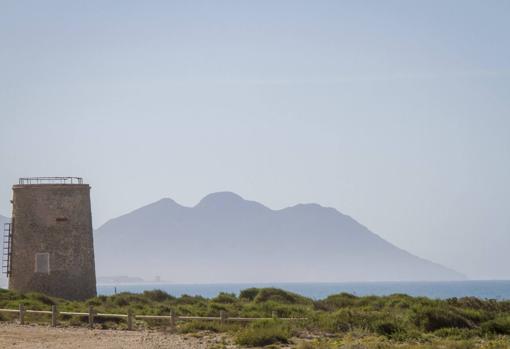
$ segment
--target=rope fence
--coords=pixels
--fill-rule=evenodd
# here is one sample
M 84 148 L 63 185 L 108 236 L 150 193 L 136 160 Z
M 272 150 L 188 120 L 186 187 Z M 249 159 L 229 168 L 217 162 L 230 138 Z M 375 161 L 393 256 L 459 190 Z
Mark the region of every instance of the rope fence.
M 87 316 L 89 328 L 94 328 L 94 319 L 99 317 L 110 318 L 126 318 L 127 330 L 133 330 L 133 323 L 136 319 L 145 320 L 169 320 L 172 327 L 179 321 L 199 320 L 208 321 L 219 321 L 222 323 L 229 321 L 235 321 L 246 322 L 262 320 L 276 320 L 293 321 L 306 320 L 306 318 L 281 318 L 277 317 L 276 312 L 272 311 L 272 317 L 260 318 L 229 317 L 225 311 L 220 311 L 219 317 L 209 316 L 204 317 L 196 316 L 177 316 L 173 310 L 170 315 L 136 315 L 130 310 L 125 314 L 103 313 L 98 313 L 94 310 L 93 306 L 89 306 L 88 312 L 77 312 L 63 311 L 59 312 L 56 305 L 52 305 L 51 310 L 35 310 L 25 309 L 24 304 L 19 304 L 19 309 L 0 309 L 0 313 L 17 313 L 19 324 L 25 324 L 25 314 L 42 314 L 51 315 L 51 326 L 55 328 L 58 324 L 58 319 L 59 315 L 72 316 Z

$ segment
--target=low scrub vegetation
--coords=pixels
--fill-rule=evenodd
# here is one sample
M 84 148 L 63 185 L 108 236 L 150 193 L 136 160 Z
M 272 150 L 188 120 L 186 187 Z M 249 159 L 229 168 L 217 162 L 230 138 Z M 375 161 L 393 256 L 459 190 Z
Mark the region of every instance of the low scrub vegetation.
M 174 297 L 161 290 L 147 291 L 142 294 L 122 293 L 110 296 L 99 296 L 83 302 L 68 301 L 34 293 L 22 294 L 0 289 L 0 308 L 17 309 L 22 302 L 27 309 L 48 310 L 53 304 L 61 311 L 86 312 L 90 304 L 99 313 L 127 313 L 130 308 L 137 315 L 168 315 L 173 311 L 180 316 L 218 316 L 222 310 L 232 317 L 252 317 L 271 318 L 275 313 L 278 318 L 289 317 L 301 317 L 307 319 L 291 322 L 275 319 L 245 323 L 234 322 L 202 321 L 180 322 L 170 330 L 185 333 L 205 331 L 230 334 L 239 345 L 252 347 L 284 344 L 303 349 L 340 348 L 502 348 L 510 347 L 510 301 L 484 300 L 469 297 L 440 300 L 398 294 L 381 297 L 359 297 L 345 293 L 333 295 L 321 300 L 314 300 L 279 289 L 267 288 L 262 289 L 252 288 L 241 291 L 239 295 L 223 293 L 211 299 L 186 295 Z M 125 319 L 103 317 L 94 319 L 98 328 L 126 329 Z M 59 321 L 62 326 L 82 326 L 88 323 L 88 317 L 67 316 L 61 315 Z M 136 320 L 136 326 L 146 328 L 161 328 L 170 329 L 170 323 L 166 320 Z M 49 323 L 48 315 L 26 314 L 26 322 Z M 1 313 L 1 321 L 14 321 L 16 314 Z
M 280 343 L 284 344 L 288 343 L 291 333 L 289 324 L 285 324 L 278 321 L 262 321 L 264 320 L 252 323 L 237 333 L 237 342 L 242 345 L 254 347 L 261 346 L 266 346 L 271 344 Z

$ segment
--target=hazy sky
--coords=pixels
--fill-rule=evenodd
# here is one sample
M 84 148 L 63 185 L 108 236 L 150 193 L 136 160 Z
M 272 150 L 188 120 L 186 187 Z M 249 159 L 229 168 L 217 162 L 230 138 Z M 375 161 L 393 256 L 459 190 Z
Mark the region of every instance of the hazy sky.
M 456 269 L 473 278 L 510 278 L 510 65 L 510 1 L 403 1 L 90 1 L 0 1 L 0 214 L 9 215 L 11 186 L 21 176 L 81 175 L 92 187 L 94 225 L 166 196 L 186 205 L 194 205 L 208 193 L 227 189 L 276 209 L 302 202 L 316 202 L 350 215 L 387 240 L 418 255 Z

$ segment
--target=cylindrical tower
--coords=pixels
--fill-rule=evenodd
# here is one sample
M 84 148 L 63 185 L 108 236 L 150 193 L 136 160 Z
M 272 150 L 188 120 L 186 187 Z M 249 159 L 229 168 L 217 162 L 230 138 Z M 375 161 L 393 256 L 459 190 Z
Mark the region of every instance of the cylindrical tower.
M 81 300 L 96 296 L 96 283 L 93 244 L 93 236 L 90 197 L 90 186 L 77 177 L 37 177 L 35 178 L 21 178 L 18 184 L 13 186 L 12 215 L 9 275 L 9 289 L 24 292 L 40 292 L 49 295 L 74 300 Z

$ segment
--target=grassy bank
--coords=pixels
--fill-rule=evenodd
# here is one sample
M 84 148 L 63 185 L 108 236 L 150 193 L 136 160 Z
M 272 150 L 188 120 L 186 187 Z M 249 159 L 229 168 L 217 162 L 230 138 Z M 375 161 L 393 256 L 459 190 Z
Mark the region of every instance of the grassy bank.
M 278 317 L 306 317 L 307 321 L 288 322 L 276 320 L 259 321 L 248 324 L 194 321 L 179 323 L 176 329 L 170 330 L 186 333 L 199 333 L 203 331 L 226 332 L 241 346 L 263 346 L 289 343 L 299 349 L 318 348 L 469 348 L 510 348 L 510 301 L 482 300 L 475 298 L 456 298 L 440 300 L 402 295 L 357 297 L 346 293 L 329 296 L 322 300 L 314 300 L 278 289 L 244 289 L 239 296 L 223 293 L 212 299 L 188 296 L 174 297 L 162 291 L 147 291 L 142 294 L 123 293 L 111 296 L 100 296 L 84 302 L 75 302 L 52 298 L 39 294 L 19 294 L 4 290 L 0 290 L 0 307 L 16 309 L 21 302 L 27 309 L 46 310 L 55 303 L 60 311 L 73 311 L 86 312 L 89 305 L 93 305 L 98 313 L 126 313 L 130 308 L 135 314 L 168 315 L 172 309 L 179 315 L 217 316 L 222 309 L 233 317 L 270 317 L 274 311 Z M 123 319 L 97 318 L 98 327 L 124 329 L 126 325 Z M 169 329 L 168 321 L 137 321 L 136 326 L 140 328 Z M 61 316 L 61 325 L 77 326 L 86 324 L 88 320 L 84 317 Z M 48 317 L 27 313 L 27 322 L 49 322 Z M 1 320 L 12 321 L 16 316 L 1 314 Z

